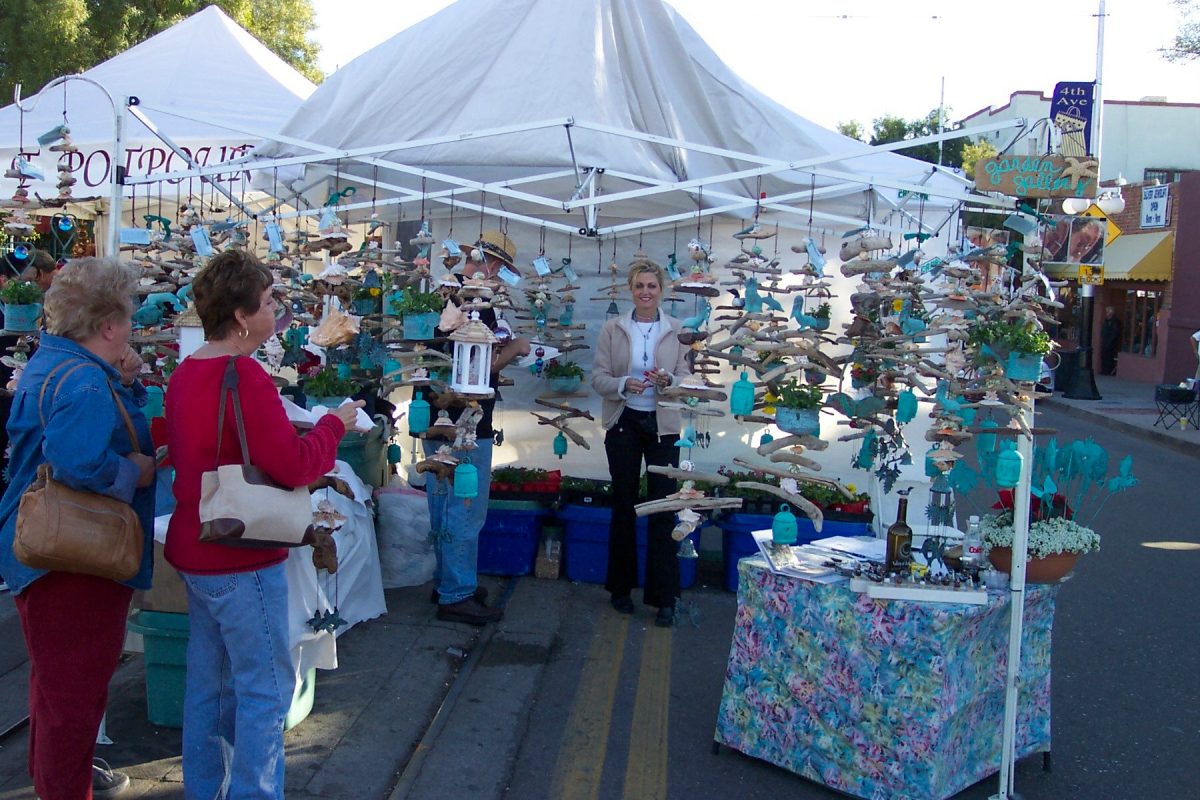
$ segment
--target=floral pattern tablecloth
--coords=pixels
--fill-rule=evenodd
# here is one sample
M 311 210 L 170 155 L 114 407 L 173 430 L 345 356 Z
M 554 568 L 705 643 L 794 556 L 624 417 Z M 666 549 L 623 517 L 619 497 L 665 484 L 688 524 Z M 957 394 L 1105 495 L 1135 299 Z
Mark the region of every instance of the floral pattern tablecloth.
M 987 606 L 876 600 L 850 590 L 847 584 L 818 584 L 772 573 L 757 557 L 740 561 L 737 617 L 715 736 L 716 741 L 857 797 L 930 800 L 949 797 L 999 770 L 1009 616 L 1009 592 L 990 594 Z M 1057 586 L 1027 586 L 1016 746 L 1017 758 L 1050 749 L 1050 694 L 1051 632 Z

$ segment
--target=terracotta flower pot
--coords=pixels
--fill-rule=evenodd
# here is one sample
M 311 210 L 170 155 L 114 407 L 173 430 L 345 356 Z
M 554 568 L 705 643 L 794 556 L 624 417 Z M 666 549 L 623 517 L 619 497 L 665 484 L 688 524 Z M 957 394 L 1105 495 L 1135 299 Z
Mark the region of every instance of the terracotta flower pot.
M 1055 583 L 1063 579 L 1074 567 L 1079 557 L 1080 553 L 1060 553 L 1041 558 L 1032 558 L 1027 562 L 1026 575 L 1026 583 L 1044 584 Z M 992 547 L 988 554 L 989 560 L 998 571 L 1011 574 L 1012 562 L 1012 550 L 1008 547 Z

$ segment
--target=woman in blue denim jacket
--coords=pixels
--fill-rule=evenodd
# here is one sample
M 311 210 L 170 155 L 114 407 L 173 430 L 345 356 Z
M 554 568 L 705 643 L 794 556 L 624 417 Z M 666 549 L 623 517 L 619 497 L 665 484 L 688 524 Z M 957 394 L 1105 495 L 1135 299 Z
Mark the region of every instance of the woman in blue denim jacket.
M 98 778 L 96 797 L 109 796 L 127 785 L 129 778 L 92 767 L 94 744 L 107 699 L 107 687 L 119 661 L 132 591 L 151 587 L 155 459 L 148 426 L 140 410 L 147 392 L 137 380 L 142 361 L 128 345 L 137 275 L 134 267 L 113 261 L 81 258 L 65 266 L 45 296 L 45 331 L 15 390 L 7 428 L 11 444 L 8 488 L 0 502 L 0 572 L 12 590 L 31 661 L 29 770 L 38 796 L 60 800 L 84 800 Z M 50 462 L 55 479 L 71 487 L 113 497 L 132 504 L 146 533 L 140 571 L 126 583 L 86 575 L 29 568 L 15 558 L 13 544 L 19 502 L 43 462 Z M 136 452 L 108 385 L 112 384 L 134 423 L 139 439 Z M 39 414 L 39 394 L 49 378 Z

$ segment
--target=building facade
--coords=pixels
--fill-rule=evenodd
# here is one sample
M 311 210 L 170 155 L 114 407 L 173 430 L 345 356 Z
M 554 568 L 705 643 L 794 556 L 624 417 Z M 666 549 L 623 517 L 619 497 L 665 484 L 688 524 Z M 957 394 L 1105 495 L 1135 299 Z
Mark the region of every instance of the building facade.
M 1122 326 L 1115 375 L 1149 383 L 1177 383 L 1197 374 L 1197 343 L 1191 336 L 1200 329 L 1200 103 L 1167 103 L 1164 98 L 1146 98 L 1137 101 L 1105 100 L 1104 107 L 1100 182 L 1104 187 L 1119 189 L 1126 203 L 1123 211 L 1110 217 L 1120 234 L 1105 247 L 1103 284 L 1096 286 L 1092 335 L 1094 371 L 1102 373 L 1102 330 L 1108 306 Z M 1003 107 L 982 109 L 960 121 L 965 126 L 1018 117 L 1030 120 L 1030 128 L 1015 141 L 1012 129 L 982 136 L 999 150 L 1021 154 L 1046 153 L 1050 143 L 1047 124 L 1033 124 L 1049 117 L 1051 98 L 1038 91 L 1017 91 Z M 1081 295 L 1078 265 L 1047 263 L 1046 272 L 1068 282 L 1060 295 L 1066 306 L 1060 316 L 1060 343 L 1066 352 L 1077 345 Z

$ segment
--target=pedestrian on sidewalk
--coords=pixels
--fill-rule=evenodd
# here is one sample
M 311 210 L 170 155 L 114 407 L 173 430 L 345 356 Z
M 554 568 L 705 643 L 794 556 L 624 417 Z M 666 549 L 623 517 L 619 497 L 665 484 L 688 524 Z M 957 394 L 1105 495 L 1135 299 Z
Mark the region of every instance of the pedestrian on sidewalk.
M 476 426 L 476 447 L 469 452 L 470 463 L 477 469 L 478 495 L 468 502 L 453 495 L 448 480 L 426 473 L 426 491 L 436 563 L 432 597 L 438 604 L 437 619 L 480 626 L 502 619 L 503 611 L 486 605 L 486 589 L 478 585 L 477 565 L 479 536 L 486 519 L 494 438 L 493 417 L 495 405 L 499 399 L 498 384 L 499 371 L 516 359 L 529 354 L 531 346 L 526 339 L 510 336 L 507 329 L 501 328 L 494 311 L 490 308 L 479 311 L 480 322 L 497 333 L 498 344 L 493 351 L 489 384 L 496 394 L 478 402 L 482 416 Z M 464 273 L 458 279 L 480 276 L 485 280 L 495 280 L 503 269 L 515 272 L 516 247 L 508 236 L 498 230 L 483 231 L 477 243 L 462 248 L 466 255 Z M 425 439 L 424 448 L 427 457 L 435 453 L 440 443 Z M 438 336 L 448 335 L 451 331 L 438 328 Z M 452 413 L 452 420 L 458 421 L 461 409 Z M 428 398 L 428 391 L 420 390 Z
M 138 379 L 143 362 L 128 344 L 138 273 L 130 266 L 114 261 L 88 258 L 68 262 L 44 297 L 45 330 L 17 385 L 7 426 L 12 451 L 8 466 L 11 481 L 0 503 L 0 570 L 12 591 L 30 659 L 29 704 L 29 770 L 36 793 L 47 800 L 79 800 L 112 797 L 129 785 L 128 777 L 93 762 L 96 737 L 107 704 L 108 686 L 119 662 L 133 589 L 150 589 L 153 557 L 155 459 L 148 424 L 140 409 L 147 395 Z M 17 560 L 13 547 L 19 504 L 43 462 L 51 465 L 54 479 L 70 487 L 119 499 L 133 506 L 145 534 L 139 571 L 130 581 L 121 582 L 85 574 L 31 568 Z M 130 441 L 130 424 L 138 441 Z
M 613 509 L 609 537 L 606 585 L 612 606 L 620 613 L 634 613 L 631 591 L 637 583 L 636 513 L 642 466 L 678 466 L 679 460 L 678 436 L 681 420 L 679 411 L 658 406 L 658 392 L 689 376 L 688 348 L 680 342 L 681 322 L 661 312 L 659 307 L 667 280 L 662 266 L 642 257 L 630 266 L 628 281 L 634 305 L 633 312 L 608 320 L 600 332 L 592 370 L 591 385 L 602 398 L 602 424 L 606 431 L 605 446 L 612 485 Z M 679 543 L 672 538 L 673 514 L 660 512 L 649 516 L 643 603 L 657 608 L 656 625 L 669 628 L 673 623 L 676 601 L 680 593 L 678 557 Z M 648 500 L 660 500 L 676 490 L 676 482 L 660 474 L 647 473 Z
M 1105 375 L 1115 375 L 1118 355 L 1120 349 L 1123 329 L 1121 321 L 1116 317 L 1114 307 L 1108 305 L 1105 309 L 1105 317 L 1101 329 L 1101 372 Z
M 283 800 L 285 766 L 282 726 L 297 684 L 288 623 L 287 548 L 240 547 L 200 541 L 201 476 L 218 465 L 241 464 L 243 459 L 238 427 L 244 427 L 250 462 L 282 487 L 305 487 L 333 469 L 338 445 L 363 402 L 347 403 L 324 416 L 302 437 L 293 429 L 271 377 L 251 356 L 276 330 L 273 274 L 250 253 L 231 249 L 214 257 L 194 279 L 194 299 L 208 342 L 181 362 L 172 375 L 165 396 L 168 446 L 176 472 L 173 490 L 177 503 L 168 531 L 164 556 L 180 573 L 187 589 L 189 617 L 182 759 L 185 796 L 190 800 L 225 798 Z M 224 376 L 232 358 L 238 375 L 238 398 L 230 397 L 218 448 L 218 425 Z M 240 418 L 231 408 L 235 399 L 241 406 Z

